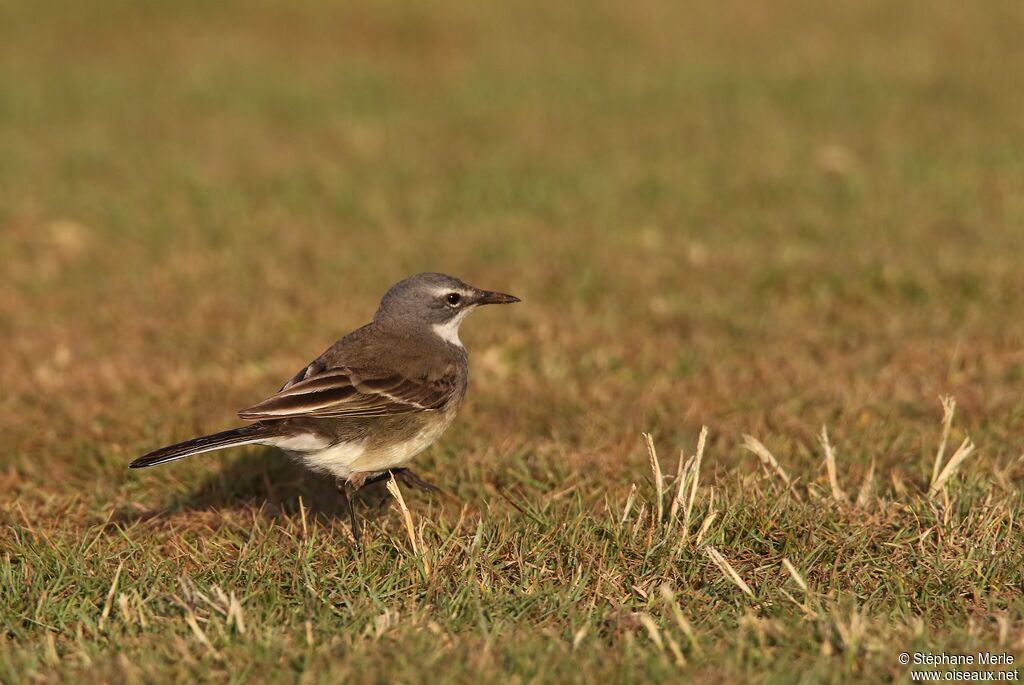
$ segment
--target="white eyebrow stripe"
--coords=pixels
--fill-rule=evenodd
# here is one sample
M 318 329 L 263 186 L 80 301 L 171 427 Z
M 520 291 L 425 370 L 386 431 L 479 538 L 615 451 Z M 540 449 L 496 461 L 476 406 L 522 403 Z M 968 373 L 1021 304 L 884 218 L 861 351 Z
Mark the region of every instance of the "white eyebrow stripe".
M 438 297 L 444 296 L 453 292 L 457 293 L 463 296 L 470 296 L 473 292 L 460 288 L 451 288 L 439 287 L 432 289 L 432 294 Z

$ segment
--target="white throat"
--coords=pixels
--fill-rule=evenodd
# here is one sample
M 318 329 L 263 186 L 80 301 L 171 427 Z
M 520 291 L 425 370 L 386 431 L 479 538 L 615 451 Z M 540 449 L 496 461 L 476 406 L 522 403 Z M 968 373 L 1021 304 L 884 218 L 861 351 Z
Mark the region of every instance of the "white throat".
M 469 308 L 461 311 L 455 316 L 447 322 L 440 324 L 433 324 L 432 329 L 436 335 L 446 342 L 460 348 L 464 347 L 459 337 L 459 328 L 463 320 L 470 310 Z

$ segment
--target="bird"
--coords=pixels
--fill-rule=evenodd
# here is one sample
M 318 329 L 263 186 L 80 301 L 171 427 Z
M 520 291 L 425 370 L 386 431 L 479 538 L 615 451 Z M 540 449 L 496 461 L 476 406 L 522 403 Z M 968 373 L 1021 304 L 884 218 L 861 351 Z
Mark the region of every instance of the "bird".
M 455 277 L 439 273 L 420 273 L 394 284 L 384 295 L 371 322 L 340 338 L 284 384 L 277 393 L 236 413 L 248 424 L 177 443 L 147 453 L 130 462 L 130 469 L 150 467 L 230 447 L 257 444 L 279 448 L 308 470 L 333 478 L 349 516 L 355 548 L 360 549 L 361 530 L 353 504 L 354 497 L 365 485 L 394 476 L 411 485 L 434 491 L 438 488 L 416 475 L 406 464 L 438 440 L 453 421 L 465 398 L 469 377 L 469 356 L 459 336 L 459 327 L 468 314 L 483 305 L 521 302 L 513 295 L 476 288 Z

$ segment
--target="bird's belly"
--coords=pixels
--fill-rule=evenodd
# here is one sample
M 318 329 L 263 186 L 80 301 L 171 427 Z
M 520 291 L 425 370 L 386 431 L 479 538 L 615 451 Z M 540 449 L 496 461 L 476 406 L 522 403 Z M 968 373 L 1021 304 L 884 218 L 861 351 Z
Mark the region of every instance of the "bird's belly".
M 396 425 L 382 426 L 359 437 L 345 440 L 333 440 L 311 433 L 293 436 L 277 441 L 274 445 L 287 452 L 311 470 L 345 479 L 356 473 L 376 473 L 403 466 L 418 454 L 437 441 L 453 420 L 456 412 L 454 407 L 447 411 L 437 413 L 413 422 L 404 421 Z
M 305 434 L 278 441 L 274 445 L 286 452 L 304 466 L 315 472 L 327 474 L 346 479 L 352 472 L 351 464 L 365 453 L 365 440 L 342 442 L 332 444 L 323 438 L 312 434 Z
M 369 472 L 380 472 L 388 469 L 401 467 L 438 440 L 454 418 L 454 411 L 437 414 L 435 418 L 424 422 L 417 431 L 401 440 L 391 441 L 378 440 L 367 444 L 367 449 L 351 463 L 352 473 Z

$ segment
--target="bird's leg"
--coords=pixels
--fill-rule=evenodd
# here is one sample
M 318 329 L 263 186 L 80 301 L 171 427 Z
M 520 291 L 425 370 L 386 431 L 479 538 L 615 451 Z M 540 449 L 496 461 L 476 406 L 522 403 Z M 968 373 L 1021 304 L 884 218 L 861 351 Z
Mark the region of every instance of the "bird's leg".
M 354 542 L 354 547 L 357 552 L 361 552 L 361 530 L 355 510 L 355 496 L 358 489 L 351 481 L 338 479 L 336 486 L 342 498 L 349 515 L 351 530 Z

